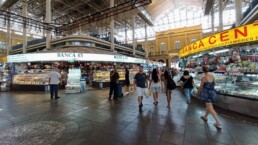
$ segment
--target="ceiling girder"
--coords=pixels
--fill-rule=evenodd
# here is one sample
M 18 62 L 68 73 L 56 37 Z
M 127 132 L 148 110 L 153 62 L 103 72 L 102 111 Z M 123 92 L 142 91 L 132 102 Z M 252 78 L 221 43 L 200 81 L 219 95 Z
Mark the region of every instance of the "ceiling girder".
M 55 33 L 60 33 L 64 31 L 70 30 L 88 24 L 101 20 L 105 19 L 109 17 L 117 15 L 134 9 L 138 7 L 144 6 L 149 4 L 153 1 L 151 0 L 134 0 L 133 4 L 131 1 L 122 3 L 113 7 L 88 15 L 69 23 L 62 26 L 58 25 L 60 24 L 52 23 L 50 24 L 46 23 L 36 20 L 26 17 L 23 17 L 22 15 L 9 12 L 8 11 L 0 10 L 0 19 L 9 20 L 17 23 L 23 25 L 40 29 L 51 30 L 57 32 Z M 84 13 L 74 8 L 70 8 L 75 10 L 79 13 L 84 14 Z M 56 1 L 60 2 L 60 0 Z M 64 3 L 64 5 L 68 5 L 66 4 Z

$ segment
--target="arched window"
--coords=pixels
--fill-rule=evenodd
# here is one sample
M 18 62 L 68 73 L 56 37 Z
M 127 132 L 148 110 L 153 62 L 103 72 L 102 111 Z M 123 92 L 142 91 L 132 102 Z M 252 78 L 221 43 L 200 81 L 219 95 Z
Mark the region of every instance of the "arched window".
M 192 38 L 191 41 L 192 42 L 196 42 L 196 38 Z
M 175 49 L 180 49 L 181 48 L 181 44 L 180 40 L 176 40 L 175 43 Z
M 162 51 L 166 51 L 166 43 L 165 42 L 161 42 L 160 50 Z

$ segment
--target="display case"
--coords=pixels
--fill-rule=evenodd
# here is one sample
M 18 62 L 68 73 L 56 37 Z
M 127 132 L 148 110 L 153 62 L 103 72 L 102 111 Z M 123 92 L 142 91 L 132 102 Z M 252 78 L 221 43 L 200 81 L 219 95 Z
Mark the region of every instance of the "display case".
M 226 109 L 244 114 L 253 116 L 258 117 L 258 111 L 253 111 L 258 109 L 258 73 L 236 73 L 232 74 L 228 73 L 215 73 L 217 72 L 213 73 L 215 78 L 215 88 L 217 93 L 216 104 L 215 102 L 216 105 Z M 196 86 L 200 86 L 201 80 L 203 73 L 199 73 L 194 77 L 194 81 L 196 85 Z M 193 92 L 193 96 L 196 96 L 196 92 Z
M 110 77 L 110 71 L 97 71 L 93 73 L 93 87 L 98 87 L 102 88 L 109 87 Z M 118 69 L 117 71 L 119 75 L 119 81 L 124 82 L 125 80 L 125 70 L 123 69 Z M 138 72 L 134 70 L 130 70 L 130 73 L 133 73 L 133 76 Z
M 15 91 L 43 91 L 48 92 L 49 90 L 49 80 L 50 74 L 49 76 L 49 71 L 41 71 L 43 70 L 36 71 L 32 70 L 34 71 L 26 71 L 26 72 L 14 75 L 12 79 L 12 90 Z M 34 73 L 31 73 L 32 72 Z
M 5 65 L 2 65 L 0 69 L 0 90 L 2 91 L 6 91 L 10 90 L 11 80 L 11 71 L 9 67 Z
M 41 72 L 43 73 L 25 73 L 14 75 L 13 78 L 12 84 L 15 85 L 49 85 L 49 73 L 45 73 Z
M 67 81 L 67 85 L 65 87 L 65 93 L 80 93 L 81 87 L 80 89 L 81 85 L 80 87 L 81 70 L 79 69 L 69 69 L 68 77 Z

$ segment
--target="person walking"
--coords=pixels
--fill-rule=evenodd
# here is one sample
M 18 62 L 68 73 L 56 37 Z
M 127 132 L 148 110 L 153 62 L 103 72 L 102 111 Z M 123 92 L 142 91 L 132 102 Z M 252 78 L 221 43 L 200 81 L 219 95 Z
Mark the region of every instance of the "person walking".
M 204 75 L 201 80 L 201 83 L 199 88 L 198 89 L 197 94 L 201 94 L 200 95 L 201 100 L 205 102 L 206 107 L 206 111 L 204 116 L 201 116 L 201 119 L 206 122 L 208 121 L 208 115 L 211 114 L 212 114 L 213 118 L 215 119 L 216 123 L 212 124 L 218 129 L 222 129 L 220 121 L 216 112 L 213 107 L 213 104 L 215 101 L 216 94 L 215 89 L 215 80 L 214 76 L 210 73 L 209 74 L 209 69 L 207 66 L 203 66 L 202 69 L 205 74 Z
M 167 90 L 164 88 L 166 88 L 165 83 L 165 76 L 164 75 L 165 71 L 166 70 L 162 69 L 160 74 L 161 84 L 161 90 L 163 91 Z
M 160 78 L 159 80 L 157 69 L 153 69 L 150 82 L 149 86 L 149 90 L 150 88 L 153 94 L 154 103 L 152 104 L 157 105 L 158 103 L 158 93 L 160 90 Z
M 59 82 L 61 82 L 61 77 L 60 73 L 56 72 L 59 71 L 55 68 L 54 67 L 50 73 L 49 83 L 50 87 L 50 96 L 52 100 L 54 95 L 55 96 L 55 100 L 56 99 L 60 98 L 58 95 Z
M 139 66 L 139 72 L 135 75 L 134 80 L 134 89 L 136 90 L 138 97 L 139 111 L 142 112 L 142 111 L 143 103 L 142 105 L 143 96 L 147 94 L 147 91 L 146 93 L 148 86 L 147 76 L 143 71 L 143 67 L 141 66 Z
M 180 81 L 184 83 L 182 85 L 185 93 L 186 99 L 187 104 L 190 104 L 191 102 L 191 93 L 194 86 L 194 83 L 193 78 L 194 77 L 190 76 L 189 71 L 185 70 L 183 74 L 183 75 L 178 82 L 180 82 Z
M 164 79 L 165 77 L 164 82 L 165 86 L 165 90 L 167 97 L 167 104 L 168 102 L 167 108 L 170 109 L 170 104 L 171 100 L 172 90 L 174 90 L 176 87 L 176 85 L 173 79 L 172 73 L 170 69 L 167 69 L 164 73 Z
M 128 93 L 129 91 L 130 82 L 129 77 L 129 72 L 128 68 L 125 68 L 125 84 L 127 88 Z
M 113 99 L 116 100 L 117 100 L 117 85 L 119 82 L 119 76 L 118 71 L 117 73 L 115 66 L 114 68 L 110 73 L 110 89 L 109 96 L 109 100 L 111 100 L 111 97 L 114 92 L 114 96 Z

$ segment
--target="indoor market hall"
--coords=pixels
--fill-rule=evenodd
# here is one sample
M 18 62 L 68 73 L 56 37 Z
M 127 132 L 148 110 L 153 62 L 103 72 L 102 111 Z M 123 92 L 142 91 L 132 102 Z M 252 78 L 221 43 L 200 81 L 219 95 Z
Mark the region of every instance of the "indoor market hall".
M 0 0 L 0 145 L 258 145 L 258 8 L 258 0 Z

